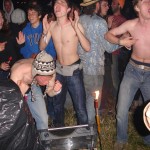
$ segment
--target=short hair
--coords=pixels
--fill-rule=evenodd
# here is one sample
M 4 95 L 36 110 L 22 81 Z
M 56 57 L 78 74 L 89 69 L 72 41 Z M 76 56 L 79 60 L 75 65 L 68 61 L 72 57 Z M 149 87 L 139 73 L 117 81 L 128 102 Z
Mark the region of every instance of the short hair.
M 37 4 L 38 5 L 29 5 L 28 9 L 27 7 L 27 12 L 29 10 L 33 10 L 37 12 L 38 14 L 38 16 L 42 16 L 42 10 L 41 6 Z
M 72 4 L 70 0 L 65 0 L 67 4 L 67 5 L 70 9 L 72 6 Z M 57 0 L 54 0 L 54 4 L 55 4 Z
M 133 2 L 133 7 L 134 7 L 138 4 L 139 0 L 133 0 L 132 4 Z

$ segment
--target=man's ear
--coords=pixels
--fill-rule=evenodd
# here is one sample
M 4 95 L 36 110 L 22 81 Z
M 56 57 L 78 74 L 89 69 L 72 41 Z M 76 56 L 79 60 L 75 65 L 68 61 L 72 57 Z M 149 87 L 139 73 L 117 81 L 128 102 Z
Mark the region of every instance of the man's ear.
M 21 80 L 18 80 L 16 84 L 20 87 L 21 85 Z
M 134 9 L 137 13 L 138 12 L 140 11 L 138 6 L 136 5 L 135 4 Z
M 96 5 L 96 13 L 100 10 L 100 6 L 101 6 L 100 2 L 97 2 Z
M 68 14 L 71 10 L 71 8 L 68 8 L 67 11 Z

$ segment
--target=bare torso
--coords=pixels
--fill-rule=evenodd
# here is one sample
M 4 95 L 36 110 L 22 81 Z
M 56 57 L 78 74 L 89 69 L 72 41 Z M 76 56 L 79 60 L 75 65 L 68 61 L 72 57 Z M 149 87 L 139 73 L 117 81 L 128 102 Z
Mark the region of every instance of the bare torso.
M 25 83 L 27 85 L 31 84 L 33 79 L 32 76 L 31 72 L 33 59 L 31 58 L 29 59 L 23 59 L 15 63 L 11 69 L 11 77 L 10 77 L 13 81 L 17 81 L 16 82 L 20 80 L 21 81 Z
M 60 25 L 55 21 L 56 22 L 53 22 L 51 30 L 51 34 L 55 47 L 55 48 L 57 52 L 57 60 L 58 60 L 60 64 L 65 65 L 70 65 L 75 62 L 79 59 L 79 57 L 77 53 L 78 39 L 76 33 L 73 28 L 70 22 L 69 22 L 62 26 Z
M 132 58 L 141 62 L 150 63 L 150 21 L 145 22 L 147 23 L 142 24 L 139 20 L 140 19 L 135 19 L 132 23 L 132 24 L 129 29 L 129 32 L 134 39 L 137 39 L 136 43 L 133 46 Z

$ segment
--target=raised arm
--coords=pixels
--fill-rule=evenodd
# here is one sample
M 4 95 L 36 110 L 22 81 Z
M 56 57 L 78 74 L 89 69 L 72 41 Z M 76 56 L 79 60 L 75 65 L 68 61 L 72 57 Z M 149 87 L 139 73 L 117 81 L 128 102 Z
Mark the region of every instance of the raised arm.
M 120 38 L 120 36 L 127 32 L 129 32 L 128 27 L 131 27 L 131 29 L 133 24 L 132 21 L 127 21 L 121 25 L 120 26 L 110 30 L 105 34 L 105 39 L 114 44 L 118 44 L 122 46 L 129 47 L 130 47 L 136 42 L 136 38 L 135 40 L 134 38 L 130 36 L 131 37 Z
M 42 21 L 43 25 L 43 31 L 42 35 L 40 39 L 39 46 L 40 50 L 45 50 L 46 46 L 47 46 L 49 41 L 50 41 L 51 35 L 50 29 L 52 21 L 50 22 L 49 23 L 47 19 L 48 15 L 46 14 L 43 19 L 43 23 Z
M 85 51 L 90 51 L 91 46 L 90 42 L 86 37 L 84 33 L 84 30 L 82 26 L 79 22 L 79 17 L 77 11 L 74 11 L 75 16 L 75 20 L 73 21 L 70 17 L 70 20 L 75 31 L 78 37 L 80 43 L 82 47 Z

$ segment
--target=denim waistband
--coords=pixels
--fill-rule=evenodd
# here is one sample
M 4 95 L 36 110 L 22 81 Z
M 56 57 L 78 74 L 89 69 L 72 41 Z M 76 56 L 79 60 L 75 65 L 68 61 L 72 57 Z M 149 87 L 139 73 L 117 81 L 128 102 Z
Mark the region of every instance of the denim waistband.
M 129 63 L 135 67 L 136 67 L 142 70 L 146 71 L 150 71 L 150 66 L 147 66 L 140 64 L 135 63 L 135 60 L 134 62 L 131 58 L 129 62 Z
M 149 67 L 150 67 L 150 63 L 144 63 L 136 60 L 132 58 L 129 60 L 132 60 L 135 64 L 139 65 L 143 65 Z

